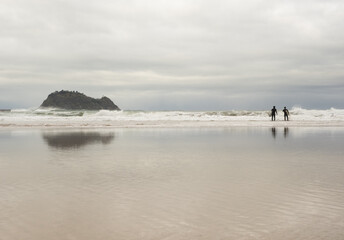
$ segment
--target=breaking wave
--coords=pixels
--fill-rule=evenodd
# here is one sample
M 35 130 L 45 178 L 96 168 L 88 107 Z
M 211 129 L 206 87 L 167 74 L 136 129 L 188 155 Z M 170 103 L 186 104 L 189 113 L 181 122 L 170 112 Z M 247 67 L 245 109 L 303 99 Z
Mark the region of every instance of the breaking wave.
M 94 126 L 109 126 L 113 125 L 117 126 L 119 121 L 120 123 L 130 125 L 131 122 L 137 122 L 150 123 L 155 122 L 157 125 L 168 122 L 214 122 L 220 124 L 234 122 L 243 122 L 258 121 L 265 122 L 270 120 L 269 115 L 270 111 L 253 111 L 241 110 L 219 111 L 140 111 L 126 110 L 118 111 L 102 110 L 98 111 L 80 110 L 68 110 L 48 108 L 39 108 L 37 109 L 14 109 L 10 111 L 0 111 L 0 126 L 18 126 L 16 125 L 31 126 L 62 125 L 85 126 L 89 125 Z M 299 107 L 293 107 L 290 111 L 290 120 L 296 122 L 309 121 L 326 123 L 344 125 L 344 109 L 339 109 L 331 108 L 326 110 L 306 109 Z M 283 114 L 280 110 L 277 116 L 277 120 L 283 120 Z

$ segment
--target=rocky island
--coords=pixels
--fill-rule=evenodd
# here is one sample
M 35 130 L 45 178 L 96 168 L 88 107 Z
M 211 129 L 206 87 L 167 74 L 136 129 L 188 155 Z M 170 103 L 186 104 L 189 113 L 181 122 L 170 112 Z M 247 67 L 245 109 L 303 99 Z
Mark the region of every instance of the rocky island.
M 120 110 L 120 108 L 112 102 L 109 98 L 105 97 L 105 96 L 99 99 L 89 97 L 82 93 L 75 91 L 67 91 L 63 90 L 61 91 L 56 91 L 48 95 L 47 99 L 42 103 L 40 107 L 44 107 L 57 108 L 72 110 L 99 110 L 103 109 L 108 110 Z

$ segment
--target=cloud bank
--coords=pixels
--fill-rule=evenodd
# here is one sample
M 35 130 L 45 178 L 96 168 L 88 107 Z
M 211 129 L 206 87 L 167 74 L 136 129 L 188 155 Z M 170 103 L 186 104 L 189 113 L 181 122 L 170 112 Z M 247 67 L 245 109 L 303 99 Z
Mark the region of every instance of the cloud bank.
M 173 1 L 159 0 L 105 0 L 101 1 L 57 0 L 2 0 L 0 10 L 0 108 L 37 107 L 49 93 L 56 90 L 78 90 L 93 97 L 108 96 L 123 109 L 166 110 L 195 110 L 268 109 L 273 105 L 288 106 L 299 105 L 309 108 L 344 108 L 344 31 L 344 4 L 341 0 L 283 1 L 257 0 L 237 1 L 215 0 L 177 0 Z

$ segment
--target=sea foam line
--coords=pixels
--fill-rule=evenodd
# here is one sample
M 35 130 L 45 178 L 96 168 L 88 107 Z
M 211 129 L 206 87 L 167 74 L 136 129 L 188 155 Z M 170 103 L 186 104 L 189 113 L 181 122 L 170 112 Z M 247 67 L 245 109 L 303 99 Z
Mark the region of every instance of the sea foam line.
M 194 127 L 205 127 L 209 126 L 213 127 L 242 126 L 344 126 L 344 110 L 331 108 L 326 110 L 310 110 L 299 108 L 294 108 L 290 110 L 290 121 L 286 122 L 283 121 L 283 114 L 279 113 L 275 122 L 270 121 L 269 111 L 245 111 L 245 110 L 190 112 L 191 111 L 110 111 L 106 110 L 94 111 L 88 111 L 80 110 L 74 111 L 58 109 L 42 109 L 25 109 L 13 110 L 10 112 L 0 112 L 0 127 L 134 127 Z

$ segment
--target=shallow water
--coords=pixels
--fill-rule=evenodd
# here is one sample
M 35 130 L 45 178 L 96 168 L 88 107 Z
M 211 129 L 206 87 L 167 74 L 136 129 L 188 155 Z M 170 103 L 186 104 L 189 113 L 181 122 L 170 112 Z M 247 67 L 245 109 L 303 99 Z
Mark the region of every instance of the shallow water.
M 44 108 L 32 109 L 20 109 L 3 112 L 0 111 L 0 128 L 29 128 L 36 127 L 40 128 L 45 127 L 59 128 L 63 127 L 68 128 L 98 128 L 111 127 L 115 128 L 124 127 L 135 128 L 170 127 L 223 127 L 280 127 L 344 127 L 344 109 L 335 109 L 333 108 L 325 110 L 314 109 L 310 110 L 295 107 L 290 110 L 289 122 L 284 121 L 282 110 L 276 117 L 276 121 L 271 121 L 270 111 L 250 111 L 242 110 L 220 111 L 203 111 L 199 112 L 191 111 L 131 111 L 132 110 L 116 111 L 102 110 L 98 111 L 78 110 L 49 109 Z
M 281 128 L 237 128 L 200 128 L 108 129 L 69 129 L 0 130 L 0 239 L 22 240 L 57 239 L 248 239 L 344 239 L 344 161 L 343 154 L 344 128 Z

